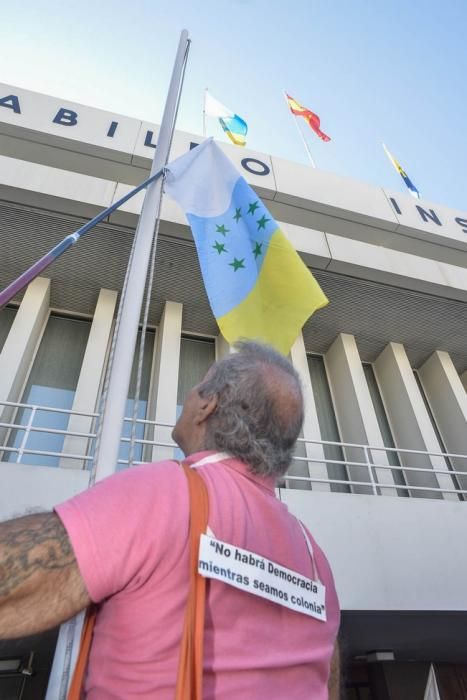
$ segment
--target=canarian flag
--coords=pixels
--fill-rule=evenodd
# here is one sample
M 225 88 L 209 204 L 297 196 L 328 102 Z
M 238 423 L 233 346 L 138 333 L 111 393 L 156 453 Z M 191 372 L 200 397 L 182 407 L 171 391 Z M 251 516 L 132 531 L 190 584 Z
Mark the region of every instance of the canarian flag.
M 401 176 L 404 182 L 412 195 L 416 198 L 420 198 L 420 194 L 418 190 L 412 182 L 404 170 L 396 159 L 392 155 L 387 148 L 383 142 L 383 148 L 386 154 L 396 170 Z
M 286 93 L 287 103 L 292 113 L 297 116 L 302 116 L 307 122 L 312 129 L 323 141 L 327 142 L 331 140 L 320 128 L 320 118 L 310 110 L 301 106 L 296 100 Z
M 328 300 L 311 273 L 257 195 L 211 138 L 167 166 L 166 191 L 184 209 L 191 228 L 197 249 L 201 270 L 211 307 L 223 336 L 230 344 L 241 338 L 263 340 L 287 355 L 305 321 L 313 312 L 327 304 Z
M 247 123 L 235 113 L 223 105 L 214 98 L 205 90 L 204 111 L 206 115 L 217 118 L 222 128 L 230 139 L 235 145 L 246 146 L 246 136 L 248 129 Z

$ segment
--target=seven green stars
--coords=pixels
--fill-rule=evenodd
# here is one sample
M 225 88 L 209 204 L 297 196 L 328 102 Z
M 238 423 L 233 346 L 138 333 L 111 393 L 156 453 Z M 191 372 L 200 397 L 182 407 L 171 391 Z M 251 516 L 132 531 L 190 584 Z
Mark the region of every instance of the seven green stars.
M 245 258 L 241 259 L 234 257 L 233 261 L 227 264 L 232 267 L 235 272 L 240 269 L 245 269 Z M 256 242 L 252 251 L 255 259 L 263 254 L 263 243 Z M 261 218 L 256 221 L 259 230 L 266 230 L 266 225 L 271 219 L 267 218 L 264 213 Z M 219 255 L 228 252 L 224 244 L 216 240 L 212 247 L 216 250 Z M 247 213 L 254 215 L 259 206 L 259 200 L 249 203 Z M 216 232 L 224 236 L 231 231 L 223 224 L 219 225 L 216 225 Z M 233 218 L 238 223 L 241 218 L 242 218 L 241 207 L 237 207 Z

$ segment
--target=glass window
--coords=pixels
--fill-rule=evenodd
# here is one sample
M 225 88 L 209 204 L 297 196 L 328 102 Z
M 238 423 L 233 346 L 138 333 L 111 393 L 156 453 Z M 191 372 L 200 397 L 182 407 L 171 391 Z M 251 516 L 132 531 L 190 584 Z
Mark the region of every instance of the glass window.
M 323 358 L 317 355 L 308 355 L 308 364 L 317 412 L 321 436 L 324 441 L 341 442 L 339 432 Z M 345 464 L 336 464 L 327 462 L 327 471 L 330 479 L 343 480 L 348 480 L 347 472 Z M 322 445 L 326 459 L 344 462 L 345 458 L 342 448 L 338 445 Z M 344 484 L 331 484 L 331 491 L 350 493 L 350 487 Z
M 285 478 L 279 482 L 279 486 L 285 485 L 289 489 L 312 490 L 312 484 L 309 480 L 294 479 L 287 478 L 287 476 L 302 477 L 306 477 L 306 479 L 310 478 L 310 471 L 308 465 L 310 465 L 311 473 L 313 473 L 313 462 L 308 462 L 306 459 L 306 444 L 300 440 L 303 439 L 303 431 L 301 431 L 295 447 L 293 457 Z
M 2 350 L 5 342 L 7 338 L 13 322 L 14 318 L 16 314 L 16 309 L 10 307 L 6 307 L 0 311 L 0 353 Z
M 372 365 L 368 363 L 363 363 L 363 368 L 378 423 L 382 437 L 384 446 L 390 448 L 396 448 L 393 438 L 388 419 L 376 379 Z M 400 467 L 401 465 L 397 453 L 392 451 L 387 451 L 386 454 L 388 462 L 392 466 Z M 407 485 L 402 471 L 396 469 L 392 471 L 394 483 L 400 485 Z M 409 497 L 409 491 L 400 488 L 397 492 L 399 496 L 405 497 Z M 373 461 L 378 462 L 378 456 L 383 453 L 376 450 L 372 456 Z
M 181 340 L 178 384 L 177 401 L 177 419 L 180 415 L 188 392 L 203 379 L 208 369 L 215 362 L 215 345 L 214 340 L 194 337 L 182 336 Z M 177 448 L 175 458 L 179 459 L 183 458 L 183 453 Z
M 204 377 L 209 368 L 215 362 L 215 344 L 213 340 L 200 338 L 181 336 L 180 357 L 177 400 L 177 418 L 180 413 L 187 395 L 191 389 L 199 383 Z
M 57 316 L 50 316 L 34 361 L 21 401 L 22 403 L 51 408 L 71 409 L 90 330 L 90 321 L 73 319 Z M 66 430 L 70 414 L 50 412 L 38 409 L 32 417 L 32 409 L 19 409 L 15 422 L 25 426 L 32 420 L 31 426 L 55 430 Z M 23 447 L 30 450 L 61 452 L 65 436 L 45 431 L 31 431 Z M 59 457 L 28 453 L 19 456 L 17 452 L 10 452 L 8 457 L 9 461 L 38 465 L 54 466 L 58 465 Z M 21 448 L 26 431 L 18 429 L 13 431 L 8 442 L 8 446 Z
M 155 332 L 149 329 L 146 333 L 146 337 L 144 345 L 143 362 L 140 392 L 137 413 L 137 419 L 145 419 L 147 415 L 152 364 L 152 360 L 154 351 Z M 141 338 L 141 329 L 138 333 L 127 401 L 126 400 L 125 415 L 126 418 L 133 418 L 136 390 L 137 375 Z M 121 442 L 119 454 L 119 459 L 128 462 L 130 446 L 130 442 Z M 133 454 L 133 460 L 135 463 L 143 461 L 143 445 L 135 442 Z M 136 440 L 140 440 L 144 438 L 145 432 L 145 425 L 137 422 L 136 427 L 135 436 Z M 130 438 L 132 427 L 132 421 L 125 421 L 122 433 L 122 438 Z M 126 466 L 119 463 L 119 468 Z

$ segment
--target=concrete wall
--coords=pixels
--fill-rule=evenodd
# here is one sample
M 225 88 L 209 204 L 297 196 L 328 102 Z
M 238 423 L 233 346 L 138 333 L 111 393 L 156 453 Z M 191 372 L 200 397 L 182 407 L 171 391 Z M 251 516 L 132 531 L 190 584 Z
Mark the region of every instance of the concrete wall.
M 327 555 L 332 567 L 342 608 L 348 610 L 420 610 L 467 610 L 467 563 L 463 533 L 467 531 L 467 510 L 463 502 L 455 502 L 311 492 L 281 489 L 280 495 L 291 511 L 305 523 Z
M 0 521 L 30 513 L 51 510 L 54 506 L 87 488 L 89 481 L 89 472 L 78 469 L 62 469 L 50 467 L 41 467 L 0 462 Z

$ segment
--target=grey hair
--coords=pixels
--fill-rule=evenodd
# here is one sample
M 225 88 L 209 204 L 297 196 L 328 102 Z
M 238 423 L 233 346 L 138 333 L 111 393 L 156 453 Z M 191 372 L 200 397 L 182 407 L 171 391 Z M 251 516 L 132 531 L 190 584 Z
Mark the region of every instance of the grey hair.
M 292 458 L 295 444 L 303 425 L 303 396 L 299 377 L 292 365 L 285 357 L 269 346 L 251 341 L 242 341 L 234 345 L 237 351 L 213 365 L 197 391 L 203 398 L 216 395 L 218 402 L 215 412 L 211 415 L 207 423 L 205 448 L 226 452 L 246 463 L 253 473 L 280 477 L 287 471 Z M 280 382 L 280 393 L 285 394 L 286 404 L 282 404 L 281 397 L 274 394 L 274 383 Z M 290 410 L 290 398 L 294 407 Z

